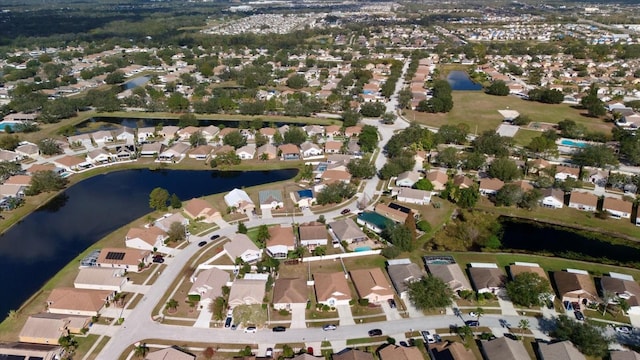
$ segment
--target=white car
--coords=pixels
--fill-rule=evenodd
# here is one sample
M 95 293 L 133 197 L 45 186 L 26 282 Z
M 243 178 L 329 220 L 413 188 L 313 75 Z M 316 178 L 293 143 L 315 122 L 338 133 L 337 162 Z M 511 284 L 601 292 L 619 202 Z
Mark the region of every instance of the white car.
M 630 334 L 632 332 L 630 328 L 629 327 L 621 326 L 619 327 L 615 327 L 615 331 L 619 333 L 626 334 Z
M 476 318 L 478 317 L 478 314 L 477 313 L 472 311 L 472 312 L 469 313 L 469 316 Z
M 254 326 L 250 326 L 244 329 L 244 333 L 255 333 L 257 332 L 257 328 Z

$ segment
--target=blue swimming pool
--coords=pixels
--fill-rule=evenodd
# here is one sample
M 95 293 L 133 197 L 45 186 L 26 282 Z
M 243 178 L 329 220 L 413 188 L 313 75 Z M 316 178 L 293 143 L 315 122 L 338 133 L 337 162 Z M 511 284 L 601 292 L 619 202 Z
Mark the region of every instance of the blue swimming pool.
M 358 252 L 367 251 L 371 250 L 371 247 L 369 246 L 363 246 L 361 247 L 356 248 L 355 247 L 354 252 Z
M 12 129 L 14 128 L 16 124 L 15 123 L 1 122 L 0 123 L 0 131 L 5 132 L 6 132 L 6 128 L 9 127 Z
M 576 147 L 583 148 L 587 146 L 588 146 L 588 144 L 584 142 L 571 140 L 569 139 L 562 139 L 560 142 L 561 145 L 572 147 Z

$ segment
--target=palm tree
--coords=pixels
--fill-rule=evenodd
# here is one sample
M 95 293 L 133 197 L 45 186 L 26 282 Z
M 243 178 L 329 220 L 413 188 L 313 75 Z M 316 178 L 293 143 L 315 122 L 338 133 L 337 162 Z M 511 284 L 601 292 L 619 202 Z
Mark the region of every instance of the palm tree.
M 480 322 L 480 318 L 484 315 L 484 311 L 483 308 L 479 307 L 477 307 L 475 311 L 477 315 L 477 319 L 478 323 Z
M 144 358 L 149 351 L 149 347 L 144 343 L 140 343 L 139 345 L 135 347 L 134 352 L 134 356 L 136 356 L 138 358 Z
M 615 299 L 616 295 L 613 293 L 609 291 L 603 291 L 603 294 L 601 298 L 602 299 L 602 303 L 603 311 L 602 316 L 604 316 L 609 305 L 611 301 Z
M 519 328 L 521 333 L 521 338 L 523 335 L 524 331 L 528 330 L 530 328 L 530 324 L 528 319 L 522 319 L 519 321 L 518 328 Z
M 179 304 L 178 303 L 175 299 L 171 298 L 173 299 L 168 300 L 166 304 L 166 305 L 169 310 L 176 310 Z

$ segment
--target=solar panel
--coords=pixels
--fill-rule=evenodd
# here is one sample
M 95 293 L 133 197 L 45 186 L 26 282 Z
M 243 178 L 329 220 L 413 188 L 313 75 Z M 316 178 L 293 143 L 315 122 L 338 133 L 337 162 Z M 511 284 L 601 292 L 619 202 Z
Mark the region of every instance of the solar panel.
M 121 260 L 124 258 L 125 254 L 124 252 L 108 252 L 106 256 L 106 259 L 109 260 Z

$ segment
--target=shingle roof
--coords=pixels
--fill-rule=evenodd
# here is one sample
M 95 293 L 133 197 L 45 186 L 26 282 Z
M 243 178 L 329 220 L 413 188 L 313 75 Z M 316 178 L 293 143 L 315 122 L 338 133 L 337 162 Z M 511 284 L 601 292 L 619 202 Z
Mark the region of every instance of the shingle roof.
M 305 280 L 300 278 L 280 278 L 275 281 L 274 285 L 272 302 L 275 304 L 280 303 L 306 303 L 309 296 L 307 285 Z

